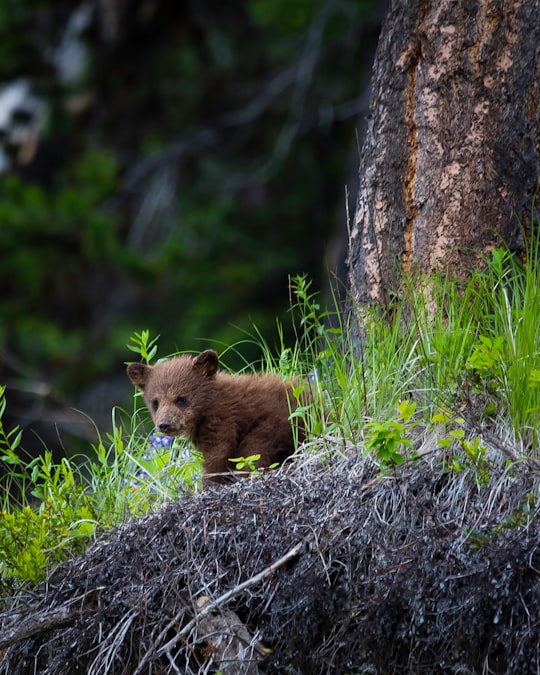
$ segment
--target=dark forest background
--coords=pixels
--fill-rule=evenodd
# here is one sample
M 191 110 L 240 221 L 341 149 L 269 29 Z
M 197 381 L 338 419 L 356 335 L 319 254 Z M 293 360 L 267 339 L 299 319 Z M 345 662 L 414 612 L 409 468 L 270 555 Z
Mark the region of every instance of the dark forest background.
M 100 428 L 108 428 L 112 404 L 123 404 L 131 394 L 123 362 L 134 358 L 125 346 L 132 332 L 147 329 L 159 337 L 160 354 L 236 343 L 257 329 L 271 345 L 276 339 L 276 316 L 288 327 L 289 276 L 305 272 L 321 290 L 327 289 L 329 273 L 341 273 L 346 254 L 346 186 L 349 192 L 350 212 L 354 214 L 359 141 L 367 108 L 371 64 L 386 4 L 375 0 L 184 0 L 90 0 L 86 2 L 0 0 L 0 383 L 6 384 L 10 421 L 26 428 L 23 446 L 76 446 L 76 438 L 93 438 L 92 424 L 75 409 L 88 414 Z M 255 344 L 240 345 L 241 359 L 229 352 L 227 365 L 236 368 L 259 357 Z

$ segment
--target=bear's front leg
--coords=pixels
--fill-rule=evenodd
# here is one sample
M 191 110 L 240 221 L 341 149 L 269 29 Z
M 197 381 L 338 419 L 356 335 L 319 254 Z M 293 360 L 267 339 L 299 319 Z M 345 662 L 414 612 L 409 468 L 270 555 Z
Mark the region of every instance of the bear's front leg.
M 203 467 L 204 474 L 203 483 L 211 482 L 218 483 L 230 482 L 231 478 L 230 473 L 234 468 L 233 463 L 229 462 L 229 457 L 238 457 L 237 446 L 237 435 L 234 425 L 218 424 L 216 420 L 206 419 L 205 424 L 200 427 L 192 440 L 197 449 L 202 453 L 204 458 Z

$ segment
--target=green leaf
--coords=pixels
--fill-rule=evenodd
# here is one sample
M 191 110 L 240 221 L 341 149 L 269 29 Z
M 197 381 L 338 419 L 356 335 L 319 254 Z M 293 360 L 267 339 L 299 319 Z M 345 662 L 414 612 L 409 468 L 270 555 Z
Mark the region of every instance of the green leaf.
M 451 416 L 446 413 L 436 413 L 438 414 L 433 415 L 431 419 L 432 422 L 437 423 L 447 423 L 451 421 Z

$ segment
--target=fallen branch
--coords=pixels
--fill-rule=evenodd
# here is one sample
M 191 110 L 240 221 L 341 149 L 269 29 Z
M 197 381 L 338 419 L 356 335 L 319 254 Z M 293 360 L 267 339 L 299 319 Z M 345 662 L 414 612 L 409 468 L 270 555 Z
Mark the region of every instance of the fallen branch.
M 212 601 L 206 602 L 203 607 L 192 620 L 187 623 L 181 630 L 176 633 L 174 637 L 155 651 L 148 651 L 139 664 L 133 675 L 139 675 L 148 662 L 156 659 L 165 654 L 170 654 L 171 649 L 196 626 L 198 620 L 205 616 L 213 610 L 224 605 L 230 600 L 241 593 L 245 590 L 257 584 L 298 555 L 305 544 L 301 541 L 291 549 L 283 556 L 275 562 L 257 574 L 244 581 Z M 159 644 L 160 640 L 166 635 L 173 626 L 177 624 L 184 612 L 183 611 L 171 620 L 157 638 L 156 643 Z
M 3 629 L 0 635 L 0 650 L 8 647 L 20 641 L 36 635 L 43 632 L 57 629 L 72 624 L 78 619 L 86 617 L 90 613 L 91 608 L 81 604 L 88 594 L 72 599 L 69 603 L 28 616 L 16 621 L 16 625 Z M 100 589 L 94 589 L 93 593 Z

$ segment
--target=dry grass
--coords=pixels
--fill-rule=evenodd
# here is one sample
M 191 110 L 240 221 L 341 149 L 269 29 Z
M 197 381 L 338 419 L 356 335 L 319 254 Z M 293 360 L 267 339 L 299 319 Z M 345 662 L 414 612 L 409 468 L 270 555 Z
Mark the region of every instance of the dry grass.
M 535 462 L 508 459 L 508 448 L 501 441 L 489 447 L 490 480 L 480 486 L 473 468 L 454 473 L 441 469 L 443 454 L 431 438 L 421 437 L 417 443 L 422 459 L 386 473 L 355 447 L 328 439 L 320 453 L 304 450 L 287 465 L 264 476 L 214 488 L 117 529 L 78 558 L 60 567 L 46 584 L 10 598 L 0 618 L 2 623 L 0 674 L 18 675 L 112 674 L 223 673 L 536 673 L 540 670 L 540 528 L 538 518 L 540 471 Z

